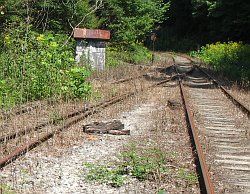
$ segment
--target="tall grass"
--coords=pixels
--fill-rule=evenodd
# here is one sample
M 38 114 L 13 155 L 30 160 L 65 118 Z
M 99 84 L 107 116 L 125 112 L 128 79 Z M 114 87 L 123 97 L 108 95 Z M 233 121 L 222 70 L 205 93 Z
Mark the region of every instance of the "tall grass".
M 79 97 L 80 94 L 84 94 L 88 89 L 83 92 L 79 91 L 83 86 L 78 84 L 74 79 L 80 79 L 85 82 L 84 78 L 80 78 L 77 74 L 88 75 L 87 73 L 71 70 L 75 67 L 74 58 L 74 44 L 72 40 L 65 46 L 63 46 L 64 42 L 67 38 L 68 35 L 47 33 L 41 34 L 33 31 L 25 32 L 18 28 L 14 30 L 6 31 L 2 37 L 2 51 L 0 48 L 0 107 L 5 108 L 11 107 L 29 101 L 44 99 L 53 97 L 74 96 Z M 81 71 L 87 71 L 85 68 Z
M 130 46 L 126 48 L 120 47 L 112 47 L 108 48 L 107 55 L 107 66 L 111 67 L 115 67 L 124 62 L 130 63 L 133 64 L 146 64 L 150 62 L 151 61 L 152 53 L 145 47 L 141 44 L 131 44 L 133 45 L 128 45 Z
M 234 80 L 239 80 L 249 85 L 250 81 L 250 45 L 248 44 L 244 44 L 240 42 L 233 42 L 223 43 L 217 42 L 217 43 L 204 46 L 197 52 L 193 52 L 192 54 L 197 57 L 201 59 L 207 64 L 211 65 L 215 70 L 223 72 L 225 74 Z

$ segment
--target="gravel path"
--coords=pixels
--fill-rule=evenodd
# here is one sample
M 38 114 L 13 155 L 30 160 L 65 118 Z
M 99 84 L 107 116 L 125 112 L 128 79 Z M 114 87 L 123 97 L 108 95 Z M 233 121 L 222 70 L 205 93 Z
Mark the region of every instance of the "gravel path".
M 10 171 L 7 170 L 2 172 L 2 177 L 14 177 L 10 173 L 15 173 L 15 175 L 17 190 L 33 193 L 33 192 L 58 193 L 116 193 L 117 189 L 104 185 L 95 185 L 88 183 L 84 180 L 83 168 L 83 164 L 87 162 L 93 162 L 101 160 L 105 164 L 105 158 L 110 160 L 110 155 L 114 155 L 130 137 L 128 136 L 119 136 L 105 135 L 101 135 L 95 136 L 96 139 L 83 142 L 81 145 L 71 148 L 61 157 L 46 157 L 41 153 L 30 153 L 24 157 L 25 162 L 20 163 L 21 167 L 15 168 Z M 147 118 L 147 116 L 153 108 L 153 104 L 145 104 L 135 108 L 132 112 L 124 113 L 121 118 L 121 121 L 125 124 L 125 128 L 131 130 L 131 135 L 140 134 L 143 130 L 147 130 L 151 123 L 143 121 L 143 118 Z M 126 186 L 118 191 L 126 194 Z M 30 172 L 30 166 L 32 169 Z

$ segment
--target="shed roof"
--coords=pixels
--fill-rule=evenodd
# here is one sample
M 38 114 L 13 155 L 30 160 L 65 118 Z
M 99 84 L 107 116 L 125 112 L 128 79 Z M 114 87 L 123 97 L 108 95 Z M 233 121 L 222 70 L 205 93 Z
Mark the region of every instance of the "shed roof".
M 94 29 L 78 28 L 75 28 L 74 31 L 74 38 L 85 39 L 95 39 L 106 40 L 110 40 L 110 31 L 106 30 Z

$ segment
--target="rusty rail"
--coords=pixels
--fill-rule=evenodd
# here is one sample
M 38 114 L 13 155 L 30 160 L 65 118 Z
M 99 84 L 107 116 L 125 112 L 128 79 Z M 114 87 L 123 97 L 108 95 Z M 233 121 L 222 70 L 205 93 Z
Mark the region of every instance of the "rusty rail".
M 32 127 L 22 130 L 17 131 L 19 132 L 14 132 L 10 134 L 3 136 L 0 137 L 0 143 L 6 142 L 17 137 L 27 134 L 33 131 L 36 131 L 40 129 L 49 125 L 50 124 L 54 124 L 58 121 L 52 119 L 52 120 L 44 122 L 34 127 Z M 85 112 L 86 111 L 93 108 L 93 106 L 90 106 L 70 114 L 62 116 L 62 120 L 70 118 L 78 115 Z M 122 79 L 113 82 L 110 84 L 116 84 L 125 82 L 130 81 L 136 79 L 138 79 L 144 76 L 146 74 L 141 74 L 141 75 L 133 77 Z M 19 112 L 15 114 L 19 114 L 29 112 L 29 110 L 33 110 L 31 108 L 29 109 L 25 108 L 27 109 L 22 110 L 22 112 L 19 111 Z M 95 106 L 95 107 L 99 107 L 98 106 L 103 103 L 102 102 L 96 105 Z M 12 130 L 15 131 L 17 130 Z
M 250 109 L 245 106 L 240 100 L 236 99 L 236 97 L 228 91 L 227 90 L 227 89 L 220 84 L 214 77 L 209 74 L 204 70 L 198 66 L 196 66 L 199 70 L 205 74 L 208 78 L 212 80 L 215 85 L 219 88 L 220 88 L 223 93 L 236 105 L 244 112 L 248 115 L 249 118 L 250 116 Z
M 190 127 L 191 131 L 192 139 L 195 145 L 195 149 L 199 162 L 201 174 L 202 181 L 205 181 L 199 186 L 202 187 L 203 183 L 205 187 L 200 189 L 205 191 L 202 192 L 205 192 L 209 194 L 213 194 L 215 193 L 214 189 L 208 169 L 207 165 L 205 161 L 205 156 L 203 152 L 202 146 L 200 142 L 198 134 L 198 130 L 195 124 L 194 120 L 193 115 L 188 104 L 188 100 L 183 85 L 180 80 L 179 83 L 181 94 L 182 100 L 184 105 L 184 109 L 187 117 L 188 124 Z
M 171 80 L 172 79 L 167 79 L 160 82 L 153 84 L 150 86 L 141 90 L 132 92 L 116 97 L 113 98 L 104 102 L 99 103 L 96 105 L 91 107 L 86 110 L 86 109 L 76 112 L 73 114 L 71 114 L 70 120 L 66 122 L 63 126 L 57 126 L 55 130 L 43 136 L 39 139 L 38 140 L 34 140 L 28 143 L 17 148 L 11 153 L 3 158 L 0 159 L 0 169 L 1 169 L 5 166 L 13 161 L 14 161 L 19 157 L 23 155 L 34 148 L 51 138 L 56 134 L 57 134 L 73 125 L 87 117 L 91 115 L 101 111 L 101 109 L 126 99 L 129 97 L 133 96 L 140 92 L 142 92 L 151 88 L 153 88 L 159 85 L 161 85 Z
M 214 194 L 215 194 L 214 186 L 213 186 L 206 162 L 205 156 L 203 152 L 202 146 L 199 139 L 198 130 L 195 124 L 194 120 L 193 115 L 190 108 L 188 103 L 188 99 L 182 83 L 182 79 L 184 76 L 195 68 L 195 66 L 190 70 L 185 73 L 181 74 L 178 71 L 176 64 L 174 64 L 174 67 L 178 77 L 179 77 L 178 81 L 182 100 L 184 109 L 186 115 L 187 123 L 190 129 L 189 133 L 190 135 L 193 146 L 193 154 L 195 155 L 196 159 L 196 164 L 197 172 L 199 176 L 200 189 L 201 193 Z
M 222 92 L 237 106 L 245 113 L 246 113 L 249 118 L 250 118 L 250 109 L 245 106 L 243 102 L 242 102 L 238 99 L 232 94 L 224 87 L 212 76 L 200 67 L 200 65 L 193 65 L 197 68 L 202 72 L 210 79 L 211 79 L 216 86 L 221 89 Z M 169 54 L 180 56 L 188 59 L 192 63 L 195 61 L 189 56 L 177 53 L 169 52 Z

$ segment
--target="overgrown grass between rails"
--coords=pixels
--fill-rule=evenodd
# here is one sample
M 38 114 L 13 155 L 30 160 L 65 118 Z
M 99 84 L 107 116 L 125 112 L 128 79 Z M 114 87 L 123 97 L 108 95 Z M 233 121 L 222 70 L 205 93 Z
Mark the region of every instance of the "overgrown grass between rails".
M 191 55 L 197 57 L 201 59 L 207 64 L 212 66 L 216 71 L 220 71 L 227 75 L 228 76 L 233 80 L 237 80 L 241 81 L 244 86 L 249 86 L 250 84 L 250 45 L 241 43 L 242 42 L 234 42 L 222 43 L 218 42 L 218 43 L 207 45 L 202 47 L 199 51 L 195 52 L 191 52 Z

